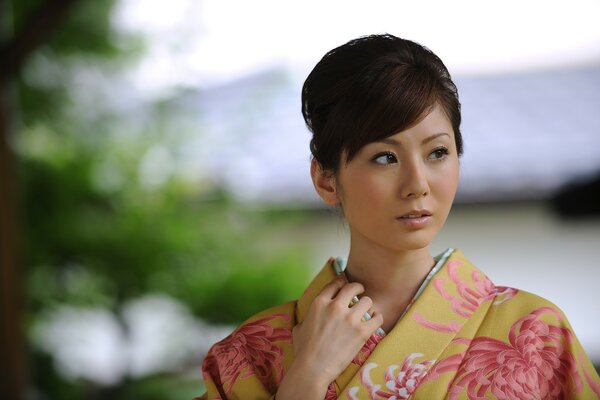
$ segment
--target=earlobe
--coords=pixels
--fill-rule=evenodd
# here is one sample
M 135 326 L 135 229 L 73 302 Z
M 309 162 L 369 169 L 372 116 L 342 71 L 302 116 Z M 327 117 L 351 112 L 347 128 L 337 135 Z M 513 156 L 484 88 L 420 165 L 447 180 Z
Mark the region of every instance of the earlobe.
M 312 181 L 316 191 L 324 202 L 329 205 L 334 205 L 339 203 L 340 201 L 338 197 L 335 178 L 334 174 L 329 171 L 324 170 L 320 164 L 314 158 L 311 162 L 311 167 L 310 169 Z

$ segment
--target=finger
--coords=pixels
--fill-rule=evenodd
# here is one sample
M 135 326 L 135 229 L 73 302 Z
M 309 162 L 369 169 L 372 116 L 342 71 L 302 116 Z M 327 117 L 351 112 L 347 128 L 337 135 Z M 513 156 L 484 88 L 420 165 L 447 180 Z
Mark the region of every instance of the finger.
M 339 291 L 346 283 L 342 276 L 338 276 L 326 285 L 324 287 L 321 291 L 318 296 L 324 297 L 328 299 L 332 299 L 336 296 Z
M 379 328 L 383 325 L 383 318 L 382 314 L 376 311 L 374 311 L 371 315 L 371 319 L 365 322 L 364 321 L 365 327 L 365 329 L 371 334 L 373 333 Z
M 363 296 L 359 301 L 359 302 L 352 306 L 352 313 L 356 315 L 360 318 L 371 308 L 373 303 L 371 299 L 367 296 Z
M 348 306 L 351 302 L 353 297 L 358 295 L 364 292 L 364 286 L 359 283 L 348 283 L 343 286 L 339 291 L 339 292 L 334 300 L 339 301 Z

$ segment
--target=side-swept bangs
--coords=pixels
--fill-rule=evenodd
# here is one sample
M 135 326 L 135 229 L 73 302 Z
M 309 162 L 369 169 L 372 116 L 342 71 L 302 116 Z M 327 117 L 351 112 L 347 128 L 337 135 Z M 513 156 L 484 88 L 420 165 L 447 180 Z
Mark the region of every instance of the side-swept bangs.
M 313 156 L 324 168 L 337 172 L 342 152 L 346 152 L 346 162 L 350 161 L 363 146 L 390 136 L 409 128 L 424 118 L 436 105 L 440 105 L 449 119 L 454 131 L 458 153 L 462 155 L 462 140 L 460 132 L 460 105 L 456 88 L 446 68 L 438 57 L 426 48 L 413 42 L 388 35 L 375 35 L 354 40 L 327 53 L 310 74 L 303 87 L 302 98 L 302 110 L 307 125 L 312 132 L 311 149 Z

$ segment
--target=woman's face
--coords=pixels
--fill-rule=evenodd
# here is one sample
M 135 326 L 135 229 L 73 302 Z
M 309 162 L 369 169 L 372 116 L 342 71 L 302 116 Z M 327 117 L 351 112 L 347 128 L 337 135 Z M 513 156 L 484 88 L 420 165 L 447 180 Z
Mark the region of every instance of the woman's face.
M 353 245 L 358 241 L 397 251 L 421 249 L 427 246 L 441 229 L 449 213 L 457 188 L 459 177 L 459 162 L 452 125 L 440 107 L 436 106 L 424 119 L 412 127 L 380 141 L 365 145 L 348 164 L 343 159 L 338 173 L 335 178 L 335 194 L 342 207 L 350 228 Z

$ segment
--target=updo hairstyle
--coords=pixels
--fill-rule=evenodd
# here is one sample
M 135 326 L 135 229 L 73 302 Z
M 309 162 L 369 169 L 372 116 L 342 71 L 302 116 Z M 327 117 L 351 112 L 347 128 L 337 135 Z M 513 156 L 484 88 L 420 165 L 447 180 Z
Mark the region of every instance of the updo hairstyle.
M 308 129 L 313 133 L 310 148 L 313 158 L 326 170 L 336 174 L 339 169 L 342 153 L 346 151 L 346 162 L 351 161 L 358 151 L 365 145 L 391 136 L 416 124 L 428 114 L 437 103 L 441 106 L 453 127 L 458 155 L 462 154 L 463 148 L 460 130 L 461 115 L 457 89 L 447 69 L 439 57 L 422 45 L 387 34 L 359 37 L 330 51 L 318 62 L 305 81 L 302 90 L 302 113 Z

